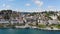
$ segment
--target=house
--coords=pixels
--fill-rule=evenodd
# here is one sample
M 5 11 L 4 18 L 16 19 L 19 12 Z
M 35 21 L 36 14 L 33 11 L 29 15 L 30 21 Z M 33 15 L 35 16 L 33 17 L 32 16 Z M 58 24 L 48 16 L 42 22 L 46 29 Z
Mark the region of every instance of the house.
M 11 24 L 17 24 L 19 22 L 16 20 L 11 20 Z
M 60 12 L 58 12 L 57 15 L 60 16 Z
M 18 24 L 24 23 L 23 20 L 23 18 L 21 17 L 16 17 L 15 19 L 11 19 L 11 24 L 15 24 L 20 23 Z
M 1 19 L 0 20 L 0 24 L 9 24 L 9 20 Z
M 12 17 L 11 16 L 9 22 L 10 20 L 11 24 L 17 24 L 18 21 L 16 20 L 18 20 L 16 16 L 15 18 Z
M 5 20 L 1 14 L 0 16 L 0 24 L 9 24 L 9 20 Z
M 41 17 L 39 15 L 38 19 L 38 23 L 40 23 Z
M 19 24 L 24 23 L 23 17 L 19 17 L 18 20 Z
M 36 23 L 37 18 L 34 16 L 26 16 L 25 18 L 27 23 L 31 23 L 35 22 Z
M 57 19 L 57 15 L 50 15 L 52 16 L 48 16 L 50 17 L 54 20 L 55 19 Z
M 37 24 L 45 24 L 45 26 L 48 22 L 45 20 L 40 20 L 40 23 Z
M 59 24 L 58 20 L 48 20 L 48 23 L 51 24 Z
M 60 24 L 60 21 L 57 22 Z

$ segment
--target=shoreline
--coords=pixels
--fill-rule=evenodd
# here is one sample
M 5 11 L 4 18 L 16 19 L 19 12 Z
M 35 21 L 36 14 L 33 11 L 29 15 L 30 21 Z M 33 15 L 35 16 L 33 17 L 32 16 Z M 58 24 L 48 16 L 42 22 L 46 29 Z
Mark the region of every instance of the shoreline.
M 36 29 L 47 30 L 60 30 L 60 29 L 54 28 L 55 29 L 47 28 L 41 28 L 34 26 L 30 27 L 23 27 L 23 29 L 31 29 L 29 28 Z M 18 29 L 22 28 L 20 27 L 18 28 L 16 29 Z
M 60 29 L 52 29 L 40 28 L 31 28 L 27 27 L 29 28 L 0 28 L 1 29 L 33 29 L 44 30 L 53 31 L 51 30 L 56 31 L 58 31 L 56 30 L 60 31 Z
M 37 29 L 46 30 L 60 30 L 60 29 L 47 29 L 43 28 L 39 28 Z
M 53 29 L 49 28 L 51 27 L 42 28 L 34 26 L 16 26 L 14 27 L 1 27 L 0 29 L 36 29 L 45 30 L 60 30 L 60 29 L 54 27 Z

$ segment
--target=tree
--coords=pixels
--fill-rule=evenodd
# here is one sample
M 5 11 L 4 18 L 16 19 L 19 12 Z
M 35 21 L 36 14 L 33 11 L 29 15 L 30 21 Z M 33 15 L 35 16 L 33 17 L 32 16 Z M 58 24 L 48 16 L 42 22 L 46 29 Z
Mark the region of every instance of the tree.
M 8 14 L 6 14 L 5 16 L 4 14 L 4 19 L 8 19 L 9 21 L 10 18 Z
M 60 16 L 57 16 L 57 19 L 60 20 Z
M 38 27 L 38 18 L 36 18 L 36 24 Z

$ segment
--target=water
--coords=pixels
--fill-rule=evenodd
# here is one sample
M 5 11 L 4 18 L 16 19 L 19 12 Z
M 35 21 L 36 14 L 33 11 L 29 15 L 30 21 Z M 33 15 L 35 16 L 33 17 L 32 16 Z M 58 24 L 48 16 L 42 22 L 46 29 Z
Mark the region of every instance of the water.
M 60 31 L 52 31 L 44 30 L 32 29 L 0 29 L 0 34 L 60 34 Z

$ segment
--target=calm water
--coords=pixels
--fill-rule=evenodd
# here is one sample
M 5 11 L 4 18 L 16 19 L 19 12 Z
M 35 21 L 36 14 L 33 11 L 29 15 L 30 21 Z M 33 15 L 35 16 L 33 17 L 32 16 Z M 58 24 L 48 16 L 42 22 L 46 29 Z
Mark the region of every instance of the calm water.
M 44 30 L 32 29 L 0 29 L 0 34 L 60 34 L 60 31 L 48 31 Z

